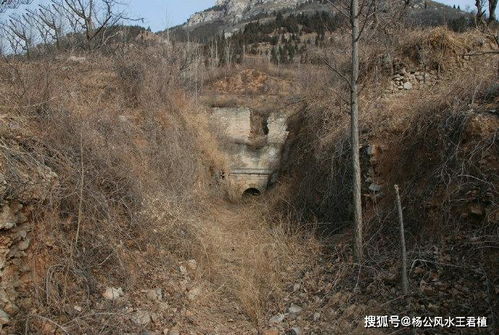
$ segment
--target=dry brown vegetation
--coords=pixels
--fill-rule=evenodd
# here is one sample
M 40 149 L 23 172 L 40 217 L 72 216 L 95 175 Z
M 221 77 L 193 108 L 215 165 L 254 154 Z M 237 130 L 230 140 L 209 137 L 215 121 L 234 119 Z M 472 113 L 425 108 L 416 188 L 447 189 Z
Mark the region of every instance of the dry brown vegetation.
M 18 272 L 13 323 L 8 331 L 47 334 L 117 334 L 178 328 L 183 333 L 255 334 L 269 328 L 270 317 L 286 312 L 292 302 L 304 307 L 303 316 L 278 326 L 279 330 L 305 324 L 307 332 L 318 334 L 364 334 L 363 317 L 367 314 L 429 314 L 428 305 L 438 305 L 432 314 L 489 315 L 496 304 L 481 286 L 485 281 L 497 286 L 497 206 L 497 71 L 497 60 L 488 56 L 466 59 L 461 54 L 488 46 L 488 38 L 477 31 L 459 35 L 439 28 L 394 35 L 381 48 L 376 39 L 366 45 L 362 60 L 364 86 L 361 106 L 363 175 L 382 185 L 383 195 L 373 193 L 364 185 L 367 224 L 366 263 L 361 267 L 352 261 L 348 121 L 344 84 L 321 64 L 277 68 L 267 64 L 213 70 L 204 68 L 197 52 L 164 44 L 140 49 L 131 46 L 115 55 L 86 54 L 76 63 L 63 54 L 57 59 L 29 61 L 13 58 L 0 62 L 0 176 L 7 181 L 3 191 L 0 177 L 0 203 L 22 203 L 29 218 L 23 225 L 31 242 L 22 261 L 9 264 L 9 271 Z M 223 188 L 213 175 L 225 168 L 216 134 L 208 126 L 206 107 L 248 105 L 263 113 L 265 108 L 285 108 L 290 116 L 290 136 L 280 184 L 259 200 L 243 203 L 225 203 Z M 392 185 L 401 185 L 409 233 L 411 293 L 409 304 L 402 300 L 398 282 L 399 253 Z M 440 70 L 438 82 L 412 91 L 390 92 L 391 74 L 399 68 Z M 109 287 L 122 288 L 125 297 L 115 300 L 104 299 L 101 294 Z M 341 69 L 348 68 L 340 51 L 329 59 Z M 163 299 L 151 299 L 149 290 L 161 288 Z M 385 51 L 390 50 L 391 70 L 383 68 Z M 151 318 L 146 324 L 135 321 L 146 310 Z M 366 153 L 368 145 L 377 148 L 372 156 Z M 471 299 L 461 287 L 473 292 Z M 337 50 L 343 50 L 339 36 Z M 25 262 L 29 270 L 20 271 Z
M 30 221 L 25 225 L 30 237 L 27 263 L 30 271 L 28 276 L 23 276 L 15 297 L 18 304 L 13 328 L 20 332 L 104 333 L 113 334 L 142 329 L 131 321 L 138 308 L 147 308 L 158 317 L 153 321 L 158 329 L 187 325 L 196 319 L 226 325 L 229 318 L 239 318 L 247 332 L 262 325 L 269 311 L 284 307 L 283 296 L 286 283 L 299 276 L 300 269 L 310 265 L 310 256 L 317 247 L 314 237 L 291 231 L 286 222 L 273 224 L 267 220 L 268 207 L 259 206 L 239 214 L 239 205 L 227 205 L 215 198 L 223 198 L 222 190 L 218 190 L 212 174 L 224 165 L 216 141 L 208 126 L 204 107 L 193 103 L 183 89 L 195 85 L 181 69 L 182 51 L 164 47 L 140 52 L 133 49 L 114 57 L 87 54 L 79 63 L 68 62 L 63 55 L 57 60 L 28 61 L 11 59 L 2 62 L 2 172 L 8 182 L 4 202 L 18 201 L 29 206 Z M 150 306 L 140 291 L 160 287 L 166 296 L 167 306 Z M 122 287 L 127 297 L 126 301 L 110 302 L 101 297 L 108 287 Z M 196 270 L 187 274 L 183 272 L 188 260 L 196 260 Z M 21 192 L 24 184 L 33 184 L 38 187 Z M 220 311 L 233 303 L 237 306 L 230 312 Z M 39 183 L 33 171 L 38 171 L 45 184 Z

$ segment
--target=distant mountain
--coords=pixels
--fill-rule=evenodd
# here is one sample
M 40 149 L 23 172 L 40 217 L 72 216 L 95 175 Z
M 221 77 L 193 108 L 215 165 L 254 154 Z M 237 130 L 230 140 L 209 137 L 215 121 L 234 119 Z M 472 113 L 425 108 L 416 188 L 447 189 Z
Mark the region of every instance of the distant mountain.
M 215 6 L 192 15 L 185 24 L 170 29 L 171 36 L 178 40 L 186 40 L 206 42 L 218 35 L 224 33 L 226 37 L 243 30 L 248 23 L 257 22 L 264 23 L 275 19 L 278 14 L 285 16 L 290 15 L 306 15 L 313 16 L 321 12 L 326 12 L 330 14 L 334 12 L 328 0 L 217 0 Z M 457 20 L 470 16 L 460 10 L 429 0 L 412 0 L 407 20 L 416 25 L 427 26 L 448 25 Z M 379 0 L 378 5 L 381 10 L 383 4 L 383 0 Z
M 231 23 L 236 23 L 255 17 L 263 15 L 267 15 L 279 10 L 296 8 L 298 5 L 314 1 L 304 0 L 217 0 L 216 5 L 209 9 L 195 14 L 187 21 L 187 26 L 191 27 L 199 24 L 208 23 L 219 20 Z

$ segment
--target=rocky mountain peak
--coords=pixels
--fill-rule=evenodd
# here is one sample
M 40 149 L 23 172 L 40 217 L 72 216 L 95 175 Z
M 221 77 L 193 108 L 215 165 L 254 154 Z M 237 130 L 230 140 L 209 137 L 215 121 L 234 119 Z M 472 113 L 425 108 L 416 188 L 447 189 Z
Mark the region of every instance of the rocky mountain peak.
M 307 0 L 217 0 L 215 6 L 202 12 L 195 13 L 188 21 L 187 25 L 192 26 L 204 23 L 207 23 L 219 20 L 225 21 L 229 23 L 236 23 L 248 18 L 261 14 L 266 14 L 285 8 L 292 8 L 298 6 L 299 4 L 307 2 Z

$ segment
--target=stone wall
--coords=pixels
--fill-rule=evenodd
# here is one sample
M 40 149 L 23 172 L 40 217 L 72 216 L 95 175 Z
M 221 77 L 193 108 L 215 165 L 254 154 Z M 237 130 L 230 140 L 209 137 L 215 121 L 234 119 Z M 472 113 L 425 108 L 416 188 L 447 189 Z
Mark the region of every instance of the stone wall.
M 265 191 L 272 177 L 278 169 L 280 164 L 282 149 L 288 135 L 287 126 L 287 117 L 277 112 L 270 113 L 264 117 L 252 117 L 254 111 L 244 107 L 238 108 L 213 108 L 211 116 L 211 121 L 213 128 L 221 137 L 221 148 L 224 153 L 229 164 L 227 174 L 227 184 L 230 194 L 234 197 L 239 197 L 246 189 L 255 188 L 261 192 Z
M 404 68 L 393 76 L 390 91 L 392 92 L 416 89 L 418 89 L 424 86 L 430 86 L 435 84 L 438 76 L 436 71 L 421 71 L 413 70 L 409 71 Z

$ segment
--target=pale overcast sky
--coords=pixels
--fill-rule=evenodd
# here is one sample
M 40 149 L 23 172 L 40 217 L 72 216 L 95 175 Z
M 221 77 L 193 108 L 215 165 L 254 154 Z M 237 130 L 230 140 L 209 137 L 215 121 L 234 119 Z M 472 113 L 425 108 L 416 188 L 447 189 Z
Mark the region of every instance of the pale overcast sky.
M 144 27 L 150 27 L 154 31 L 158 31 L 163 30 L 167 27 L 174 26 L 183 23 L 194 13 L 213 6 L 216 0 L 121 0 L 121 2 L 127 4 L 128 10 L 131 17 L 144 18 Z M 438 0 L 448 5 L 459 5 L 462 10 L 470 9 L 474 9 L 474 0 Z M 35 0 L 34 4 L 47 2 L 47 0 Z

